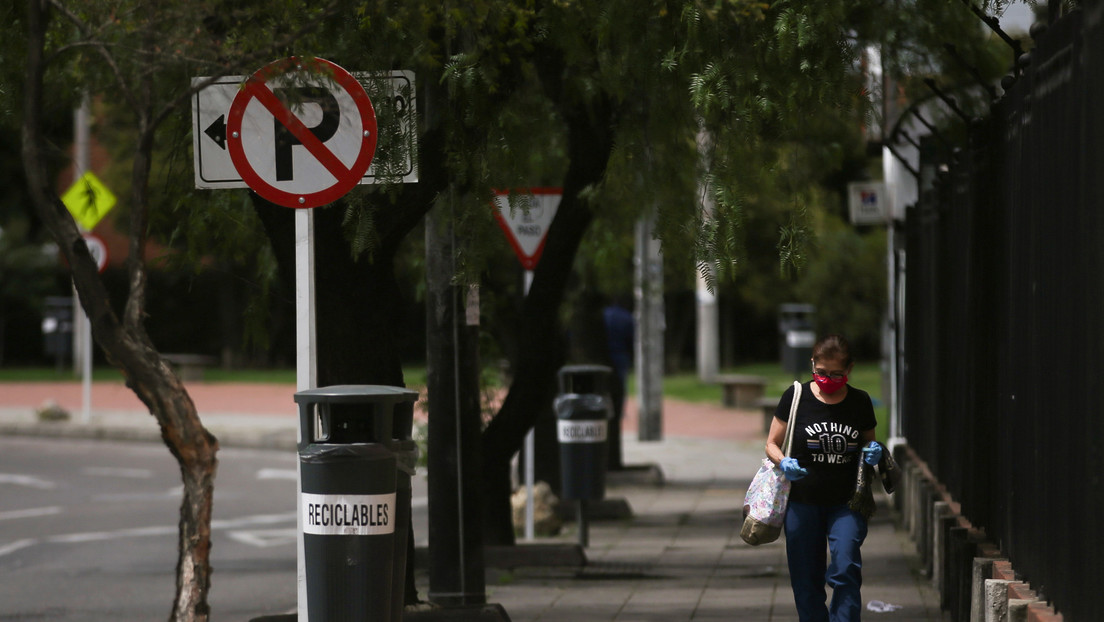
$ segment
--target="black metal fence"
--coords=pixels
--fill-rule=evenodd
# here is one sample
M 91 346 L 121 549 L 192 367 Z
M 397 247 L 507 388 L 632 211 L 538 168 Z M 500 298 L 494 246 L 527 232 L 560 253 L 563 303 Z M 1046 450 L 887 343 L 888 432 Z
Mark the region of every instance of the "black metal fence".
M 984 120 L 971 124 L 968 142 L 952 150 L 936 136 L 922 144 L 921 176 L 933 179 L 906 216 L 907 273 L 904 308 L 904 364 L 901 370 L 903 435 L 962 507 L 962 514 L 999 546 L 1017 571 L 1069 621 L 1099 620 L 1104 596 L 1104 529 L 1104 380 L 1104 5 L 1093 2 L 1051 26 L 1038 40 L 1029 65 Z

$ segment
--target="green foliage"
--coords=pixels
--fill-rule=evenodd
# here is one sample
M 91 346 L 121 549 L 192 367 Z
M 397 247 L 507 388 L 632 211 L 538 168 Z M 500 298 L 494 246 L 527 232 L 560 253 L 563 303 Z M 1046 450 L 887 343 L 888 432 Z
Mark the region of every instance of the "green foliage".
M 820 200 L 808 189 L 841 161 L 845 149 L 839 140 L 823 141 L 813 119 L 827 118 L 821 126 L 857 127 L 866 111 L 854 64 L 860 44 L 852 37 L 853 19 L 873 4 L 829 2 L 810 10 L 806 5 L 731 0 L 715 2 L 568 1 L 536 3 L 501 0 L 445 7 L 418 3 L 381 3 L 360 12 L 360 21 L 337 27 L 333 42 L 357 47 L 359 59 L 385 58 L 425 69 L 428 78 L 438 66 L 447 90 L 448 163 L 460 191 L 444 197 L 469 243 L 461 260 L 462 280 L 473 281 L 499 254 L 501 236 L 490 217 L 488 188 L 557 184 L 565 167 L 563 125 L 551 103 L 613 101 L 617 108 L 616 144 L 602 185 L 592 189 L 595 221 L 584 243 L 582 270 L 613 286 L 625 280 L 631 224 L 644 209 L 656 207 L 667 260 L 695 267 L 721 280 L 733 278 L 749 251 L 745 224 L 749 210 L 766 210 L 777 215 L 768 248 L 776 260 L 781 247 L 787 272 L 800 266 L 804 245 L 815 232 L 804 225 L 804 204 Z M 554 56 L 563 62 L 558 93 L 545 93 L 537 81 L 544 63 Z M 357 239 L 367 248 L 369 218 L 349 218 Z M 700 154 L 696 142 L 703 131 L 709 136 L 707 151 Z M 711 215 L 702 209 L 702 197 L 709 197 L 714 205 Z M 432 37 L 437 28 L 452 36 Z
M 134 84 L 148 84 L 157 101 L 169 106 L 197 75 L 248 74 L 280 55 L 322 56 L 354 70 L 411 69 L 422 83 L 445 88 L 444 101 L 424 102 L 425 123 L 444 128 L 448 170 L 454 189 L 440 198 L 465 242 L 458 280 L 473 283 L 501 260 L 505 247 L 490 210 L 491 189 L 559 184 L 567 167 L 565 125 L 559 111 L 568 104 L 585 110 L 609 101 L 615 108 L 615 146 L 602 183 L 585 191 L 595 216 L 580 253 L 578 269 L 585 283 L 611 293 L 628 293 L 633 225 L 643 210 L 656 208 L 672 288 L 686 287 L 695 272 L 765 311 L 798 293 L 836 243 L 827 239 L 842 216 L 843 185 L 863 170 L 865 140 L 860 131 L 878 114 L 862 75 L 861 54 L 867 45 L 883 46 L 887 70 L 897 76 L 932 75 L 949 87 L 971 84 L 972 77 L 942 45 L 948 41 L 985 76 L 998 73 L 1005 54 L 960 0 L 910 0 L 892 7 L 872 0 L 809 3 L 742 0 L 477 0 L 446 5 L 414 0 L 370 0 L 335 10 L 339 3 L 162 1 L 124 11 L 104 0 L 65 2 L 79 22 L 56 15 L 52 40 L 60 69 L 51 75 L 56 92 L 72 94 L 86 87 L 99 94 L 96 135 L 109 146 L 115 166 L 107 182 L 121 198 L 114 217 L 126 217 L 136 128 L 128 113 L 136 106 Z M 275 266 L 242 192 L 198 192 L 191 188 L 190 119 L 186 106 L 166 111 L 155 147 L 149 229 L 154 238 L 180 251 L 173 261 L 206 262 L 236 273 L 262 296 L 269 295 Z M 398 110 L 372 92 L 382 130 L 375 165 L 386 177 L 379 186 L 355 188 L 345 203 L 349 252 L 370 261 L 379 247 L 379 205 L 396 208 L 399 169 L 413 137 L 393 133 Z M 103 61 L 103 53 L 124 51 L 115 68 Z M 0 113 L 13 90 L 5 85 L 0 79 Z M 399 259 L 417 272 L 419 258 Z M 923 85 L 905 80 L 909 93 Z M 0 50 L 17 49 L 8 38 Z
M 41 307 L 45 296 L 50 293 L 55 285 L 55 277 L 57 273 L 57 258 L 49 246 L 41 246 L 28 239 L 27 221 L 16 221 L 0 230 L 0 321 L 2 321 L 7 310 L 16 307 L 36 309 Z
M 811 233 L 805 223 L 807 215 L 807 209 L 802 206 L 794 210 L 790 217 L 790 222 L 780 228 L 779 254 L 780 272 L 785 276 L 794 276 L 806 267 L 807 261 L 806 253 Z
M 819 235 L 806 270 L 797 285 L 796 291 L 801 300 L 816 306 L 815 327 L 819 335 L 830 332 L 846 334 L 856 352 L 877 353 L 880 340 L 881 319 L 886 303 L 887 276 L 885 271 L 886 251 L 886 238 L 883 229 L 862 233 L 849 226 L 834 225 Z

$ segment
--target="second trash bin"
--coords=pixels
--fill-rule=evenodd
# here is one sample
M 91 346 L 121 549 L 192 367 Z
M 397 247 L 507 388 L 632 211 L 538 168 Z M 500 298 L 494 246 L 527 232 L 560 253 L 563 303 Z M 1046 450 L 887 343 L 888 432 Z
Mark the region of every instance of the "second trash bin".
M 609 367 L 597 365 L 572 365 L 561 368 L 559 372 L 560 394 L 553 400 L 557 421 L 557 437 L 559 442 L 562 487 L 561 494 L 563 500 L 576 500 L 580 547 L 589 546 L 587 507 L 588 501 L 604 499 L 608 456 L 608 434 L 609 420 L 613 417 L 612 406 L 608 388 L 612 371 Z
M 812 322 L 816 307 L 810 304 L 789 303 L 780 305 L 778 323 L 779 333 L 780 355 L 783 370 L 794 373 L 796 378 L 798 374 L 807 373 L 810 369 L 810 361 L 816 338 Z
M 309 622 L 326 622 L 335 620 L 392 619 L 392 583 L 396 573 L 396 557 L 406 552 L 394 543 L 398 519 L 396 454 L 392 449 L 396 413 L 416 401 L 418 392 L 396 387 L 369 385 L 340 385 L 297 392 L 294 397 L 299 406 L 300 424 L 299 457 L 301 477 L 301 523 Z
M 560 394 L 555 398 L 554 407 L 557 419 L 557 437 L 559 442 L 562 485 L 561 498 L 575 500 L 598 500 L 604 498 L 607 466 L 607 444 L 609 421 L 612 416 L 612 406 L 608 389 L 612 371 L 609 367 L 597 365 L 570 365 L 559 369 Z

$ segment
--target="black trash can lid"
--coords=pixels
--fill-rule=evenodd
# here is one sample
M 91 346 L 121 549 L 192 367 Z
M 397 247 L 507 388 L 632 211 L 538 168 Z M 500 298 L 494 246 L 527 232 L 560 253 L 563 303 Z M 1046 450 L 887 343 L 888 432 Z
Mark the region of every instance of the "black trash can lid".
M 604 395 L 592 393 L 570 393 L 558 395 L 554 400 L 553 408 L 558 419 L 571 420 L 603 420 L 613 418 L 612 408 L 609 399 Z
M 418 392 L 413 390 L 400 387 L 381 385 L 333 385 L 300 391 L 294 394 L 294 401 L 299 404 L 320 403 L 336 403 L 347 404 L 415 402 L 418 398 Z
M 612 376 L 612 368 L 604 365 L 594 364 L 578 364 L 561 367 L 558 372 L 558 380 L 560 393 L 609 393 L 609 386 Z

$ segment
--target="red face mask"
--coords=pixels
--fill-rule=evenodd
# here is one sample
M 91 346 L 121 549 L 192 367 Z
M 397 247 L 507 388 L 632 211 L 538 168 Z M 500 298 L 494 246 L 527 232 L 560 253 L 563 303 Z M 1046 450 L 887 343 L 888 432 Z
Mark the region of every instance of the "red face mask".
M 814 374 L 814 379 L 821 391 L 826 394 L 831 394 L 836 392 L 842 388 L 847 384 L 848 377 L 846 375 L 838 380 L 835 380 L 827 376 L 822 376 Z

